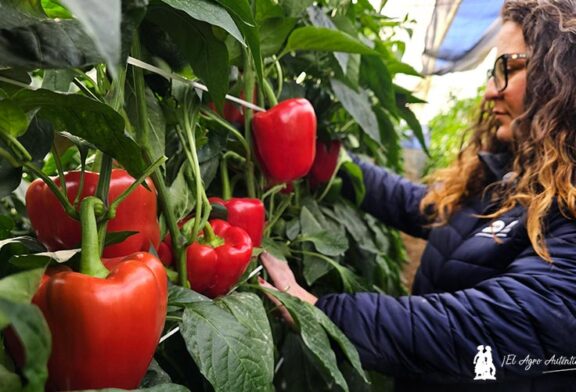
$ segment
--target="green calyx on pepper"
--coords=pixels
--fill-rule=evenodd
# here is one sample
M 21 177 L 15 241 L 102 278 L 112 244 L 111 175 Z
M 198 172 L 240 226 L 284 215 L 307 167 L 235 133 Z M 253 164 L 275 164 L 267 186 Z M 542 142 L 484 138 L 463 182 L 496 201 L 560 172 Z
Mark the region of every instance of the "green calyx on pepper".
M 309 172 L 315 157 L 316 130 L 317 124 L 314 109 L 308 100 L 301 98 L 287 99 L 267 111 L 255 113 L 252 122 L 252 127 L 257 156 L 261 166 L 269 180 L 274 183 L 290 182 L 304 176 Z

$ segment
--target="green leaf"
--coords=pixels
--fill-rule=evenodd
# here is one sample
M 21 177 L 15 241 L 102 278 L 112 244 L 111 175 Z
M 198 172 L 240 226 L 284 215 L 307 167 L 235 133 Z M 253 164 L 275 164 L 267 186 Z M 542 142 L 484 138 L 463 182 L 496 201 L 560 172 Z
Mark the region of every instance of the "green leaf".
M 26 111 L 39 108 L 37 117 L 50 121 L 56 131 L 65 131 L 84 139 L 115 159 L 130 172 L 133 177 L 138 178 L 144 171 L 146 167 L 140 148 L 124 131 L 124 119 L 109 106 L 77 94 L 60 94 L 41 89 L 36 91 L 22 90 L 12 97 L 13 102 Z
M 68 93 L 70 89 L 70 84 L 72 83 L 74 76 L 73 70 L 65 69 L 63 70 L 46 70 L 43 77 L 42 82 L 42 88 L 44 89 L 66 93 Z
M 286 40 L 286 39 L 296 24 L 297 19 L 291 18 L 269 18 L 261 22 L 259 32 L 261 49 L 263 57 L 268 57 L 277 53 L 281 48 Z
M 14 274 L 0 280 L 0 297 L 16 303 L 30 303 L 33 296 L 36 292 L 39 286 L 42 276 L 44 272 L 44 268 L 39 268 L 29 271 L 27 271 Z
M 71 19 L 72 17 L 71 13 L 65 8 L 60 5 L 58 1 L 48 0 L 41 0 L 42 6 L 47 16 L 51 18 Z
M 254 63 L 256 72 L 259 80 L 262 80 L 263 76 L 263 71 L 262 58 L 260 46 L 260 40 L 250 2 L 247 0 L 217 0 L 215 1 L 225 7 L 234 19 L 238 27 L 243 34 L 250 49 Z
M 331 379 L 341 388 L 345 391 L 348 391 L 348 386 L 344 378 L 337 365 L 337 360 L 334 351 L 332 350 L 328 336 L 325 330 L 317 320 L 315 313 L 322 311 L 307 303 L 303 302 L 297 298 L 285 293 L 275 290 L 263 289 L 266 293 L 275 297 L 284 305 L 294 320 L 304 343 L 311 353 L 319 369 L 324 374 Z
M 287 15 L 293 17 L 297 17 L 301 15 L 306 9 L 315 2 L 312 0 L 280 0 L 279 3 L 285 11 Z
M 56 20 L 39 17 L 24 13 L 17 9 L 9 2 L 0 2 L 0 65 L 30 69 L 43 68 L 72 68 L 95 64 L 100 62 L 100 56 L 93 42 L 83 30 L 79 22 L 75 20 Z
M 5 391 L 20 392 L 22 389 L 22 385 L 20 381 L 20 377 L 16 374 L 9 371 L 3 366 L 0 363 L 0 390 Z
M 23 171 L 21 167 L 13 167 L 8 161 L 4 159 L 0 159 L 0 198 L 10 195 L 19 185 L 21 181 Z M 3 147 L 3 143 L 0 143 L 0 147 Z
M 149 130 L 149 144 L 152 150 L 151 160 L 155 160 L 165 155 L 165 144 L 166 122 L 162 108 L 154 94 L 150 88 L 146 88 L 145 93 L 146 97 L 145 98 L 147 106 L 147 119 Z M 137 124 L 137 103 L 135 98 L 135 94 L 127 94 L 127 111 L 130 119 L 133 124 Z
M 168 303 L 171 304 L 183 305 L 198 302 L 202 302 L 206 301 L 210 302 L 213 301 L 209 298 L 190 289 L 179 286 L 178 285 L 170 284 L 168 288 Z
M 314 254 L 305 253 L 302 257 L 303 270 L 302 272 L 307 284 L 311 286 L 319 279 L 324 276 L 328 273 L 334 268 L 332 263 L 328 263 L 325 259 Z
M 355 198 L 355 202 L 356 206 L 360 206 L 364 199 L 366 192 L 362 171 L 360 167 L 352 161 L 342 163 L 340 169 L 347 173 L 347 175 L 352 184 L 354 190 Z
M 321 311 L 317 310 L 314 313 L 316 320 L 324 329 L 328 334 L 338 345 L 349 362 L 353 367 L 357 374 L 360 375 L 364 382 L 368 384 L 370 383 L 362 367 L 358 353 L 358 352 L 354 346 L 338 327 Z
M 18 137 L 23 135 L 28 128 L 29 120 L 25 112 L 10 100 L 6 99 L 0 101 L 0 132 L 13 137 Z
M 284 53 L 299 50 L 308 50 L 330 52 L 337 52 L 356 53 L 368 55 L 374 55 L 378 53 L 355 38 L 347 34 L 340 31 L 322 27 L 306 26 L 294 30 L 289 37 Z
M 331 79 L 331 86 L 334 93 L 342 105 L 346 110 L 357 122 L 365 133 L 376 142 L 380 143 L 380 136 L 377 118 L 372 109 L 372 105 L 369 97 L 365 90 L 358 92 L 347 86 L 347 85 L 336 79 Z
M 77 256 L 79 256 L 81 249 L 73 249 L 50 252 L 43 252 L 32 254 L 27 254 L 15 255 L 10 258 L 9 263 L 21 270 L 28 270 L 34 268 L 44 267 L 51 263 L 56 263 L 60 264 L 68 262 Z
M 233 391 L 269 391 L 269 377 L 268 366 L 261 362 L 267 350 L 254 343 L 250 330 L 240 323 L 230 314 L 214 304 L 209 302 L 197 302 L 189 305 L 184 311 L 180 328 L 181 333 L 186 343 L 186 347 L 205 378 L 209 381 L 216 392 Z
M 412 131 L 413 131 L 423 150 L 429 156 L 429 153 L 424 136 L 422 127 L 419 120 L 418 120 L 413 111 L 406 106 L 402 106 L 398 105 L 398 110 L 400 115 L 406 122 Z
M 302 207 L 300 215 L 300 222 L 302 235 L 301 240 L 312 242 L 317 250 L 324 255 L 333 256 L 343 255 L 348 248 L 348 243 L 347 239 L 342 232 L 329 230 L 325 229 L 314 216 L 306 207 Z
M 121 50 L 121 29 L 120 29 L 122 17 L 121 8 L 121 0 L 60 0 L 74 15 L 76 19 L 80 22 L 85 32 L 91 39 L 108 66 L 108 71 L 115 77 L 117 73 L 117 68 L 120 64 Z
M 360 71 L 361 82 L 372 90 L 378 98 L 382 106 L 383 106 L 393 114 L 397 114 L 395 92 L 392 81 L 392 77 L 387 67 L 379 57 L 373 56 L 362 56 Z
M 223 102 L 224 97 L 228 90 L 229 72 L 230 68 L 227 49 L 225 43 L 214 36 L 213 30 L 209 24 L 192 19 L 188 14 L 163 5 L 151 7 L 147 20 L 159 26 L 167 32 L 178 47 L 182 55 L 190 64 L 194 72 L 207 86 L 211 96 L 215 102 Z
M 11 235 L 11 231 L 14 229 L 15 225 L 13 220 L 9 216 L 5 216 L 4 215 L 0 216 L 0 240 L 3 240 L 10 237 Z
M 272 387 L 274 375 L 274 343 L 272 333 L 266 311 L 260 298 L 254 294 L 250 293 L 242 293 L 234 292 L 215 301 L 216 305 L 222 306 L 234 316 L 238 322 L 251 331 L 250 340 L 251 347 L 259 351 L 262 355 L 260 362 L 264 367 L 263 371 L 266 375 L 266 379 L 262 381 L 262 385 Z
M 21 303 L 12 302 L 0 297 L 0 315 L 5 319 L 9 320 L 24 349 L 25 362 L 21 372 L 28 381 L 25 391 L 42 391 L 48 375 L 47 364 L 51 348 L 51 335 L 47 324 L 39 308 L 34 305 Z
M 225 9 L 217 5 L 204 0 L 161 0 L 165 3 L 176 9 L 183 11 L 193 18 L 210 24 L 216 26 L 220 27 L 226 31 L 244 46 L 246 46 L 241 33 L 232 18 Z

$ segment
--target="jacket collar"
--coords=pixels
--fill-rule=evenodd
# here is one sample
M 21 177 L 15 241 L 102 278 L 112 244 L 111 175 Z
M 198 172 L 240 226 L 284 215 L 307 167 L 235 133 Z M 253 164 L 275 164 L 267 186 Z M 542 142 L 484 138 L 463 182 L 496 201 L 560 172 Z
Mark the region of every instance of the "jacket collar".
M 480 160 L 489 173 L 492 174 L 496 181 L 504 180 L 505 182 L 508 178 L 505 177 L 515 177 L 515 173 L 512 172 L 511 169 L 512 158 L 510 153 L 506 152 L 502 153 L 493 153 L 482 151 L 478 152 L 478 156 Z

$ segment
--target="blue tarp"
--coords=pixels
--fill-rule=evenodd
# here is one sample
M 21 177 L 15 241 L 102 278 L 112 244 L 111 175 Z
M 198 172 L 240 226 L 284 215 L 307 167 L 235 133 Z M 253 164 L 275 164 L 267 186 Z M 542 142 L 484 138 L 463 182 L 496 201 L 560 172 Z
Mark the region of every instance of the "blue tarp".
M 489 51 L 494 45 L 496 35 L 501 24 L 499 16 L 500 10 L 504 0 L 437 0 L 431 21 L 427 31 L 425 48 L 423 56 L 423 73 L 440 75 L 450 72 L 472 69 L 481 62 Z

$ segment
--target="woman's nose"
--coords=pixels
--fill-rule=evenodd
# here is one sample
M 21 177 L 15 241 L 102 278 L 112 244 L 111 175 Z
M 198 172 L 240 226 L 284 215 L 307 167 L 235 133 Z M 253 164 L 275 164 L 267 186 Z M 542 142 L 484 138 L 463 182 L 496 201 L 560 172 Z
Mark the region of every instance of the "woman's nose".
M 487 81 L 486 90 L 485 88 L 484 98 L 487 100 L 492 100 L 497 99 L 501 95 L 497 88 L 496 88 L 493 77 L 490 77 Z

